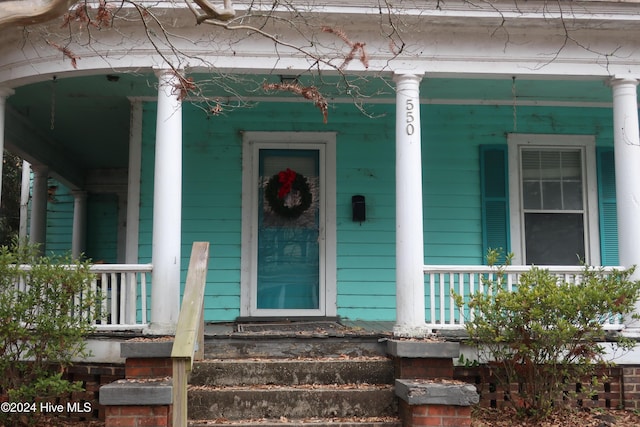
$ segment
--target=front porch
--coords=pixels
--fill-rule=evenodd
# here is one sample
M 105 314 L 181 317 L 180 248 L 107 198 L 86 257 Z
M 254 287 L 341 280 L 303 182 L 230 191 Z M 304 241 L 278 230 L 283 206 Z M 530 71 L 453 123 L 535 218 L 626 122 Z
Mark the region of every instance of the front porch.
M 424 95 L 451 81 L 395 72 L 396 100 L 387 97 L 375 106 L 385 115 L 396 115 L 395 120 L 367 120 L 352 115 L 353 106 L 341 104 L 335 115 L 342 121 L 328 129 L 295 103 L 265 98 L 253 109 L 234 111 L 234 119 L 205 118 L 193 103 L 178 103 L 173 95 L 163 92 L 174 86 L 159 75 L 157 98 L 132 101 L 128 164 L 120 159 L 117 183 L 97 188 L 93 178 L 48 201 L 47 180 L 60 175 L 60 170 L 34 167 L 30 217 L 32 240 L 51 250 L 68 250 L 113 264 L 97 264 L 94 271 L 102 277 L 95 283 L 106 297 L 101 310 L 108 315 L 96 325 L 98 330 L 146 331 L 156 335 L 168 334 L 175 323 L 188 242 L 196 238 L 214 242 L 214 257 L 206 290 L 206 321 L 232 321 L 239 317 L 284 316 L 280 313 L 257 313 L 255 308 L 258 262 L 271 262 L 272 273 L 284 259 L 259 258 L 253 238 L 259 232 L 259 187 L 250 172 L 259 168 L 248 160 L 248 135 L 269 136 L 265 144 L 301 144 L 301 134 L 317 142 L 320 134 L 338 135 L 323 153 L 331 167 L 325 171 L 324 209 L 319 227 L 326 233 L 317 237 L 318 293 L 324 290 L 324 316 L 338 316 L 343 319 L 394 320 L 397 335 L 419 336 L 437 331 L 463 329 L 466 311 L 454 307 L 451 288 L 466 296 L 478 289 L 481 276 L 492 271 L 480 266 L 487 247 L 504 247 L 522 255 L 526 244 L 524 209 L 519 206 L 520 197 L 507 187 L 523 185 L 509 170 L 519 164 L 511 161 L 513 114 L 519 114 L 519 144 L 536 147 L 515 154 L 558 152 L 563 143 L 579 165 L 556 170 L 584 175 L 568 184 L 553 175 L 553 185 L 572 185 L 583 198 L 583 208 L 562 214 L 573 220 L 581 215 L 583 256 L 590 265 L 638 265 L 636 206 L 627 202 L 635 198 L 636 156 L 621 129 L 617 116 L 637 117 L 636 81 L 611 79 L 612 88 L 599 89 L 596 107 L 510 104 L 499 98 L 486 105 L 482 99 L 426 99 Z M 365 221 L 353 221 L 350 202 L 355 195 L 366 195 L 368 213 Z M 629 329 L 620 319 L 605 319 L 607 329 Z M 90 198 L 103 192 L 118 195 L 105 201 Z M 470 96 L 479 97 L 467 79 L 461 79 Z M 558 274 L 574 275 L 573 268 L 553 267 Z M 609 163 L 593 159 L 605 150 Z M 541 114 L 549 115 L 548 123 L 537 121 Z M 614 95 L 613 110 L 605 98 Z M 526 215 L 548 215 L 548 209 Z M 101 218 L 111 227 L 103 233 Z M 536 81 L 531 87 L 540 90 L 543 84 Z M 94 145 L 94 155 L 106 147 Z M 287 160 L 274 170 L 291 166 Z M 270 120 L 270 111 L 279 111 L 276 118 Z M 500 224 L 494 221 L 496 212 L 501 213 Z M 594 85 L 581 86 L 590 94 Z M 461 124 L 454 133 L 450 124 Z
M 96 332 L 121 331 L 149 333 L 149 327 L 152 321 L 152 299 L 153 288 L 150 277 L 153 269 L 152 264 L 93 264 L 90 270 L 97 275 L 92 283 L 93 290 L 99 292 L 102 297 L 101 306 L 97 309 L 106 315 L 95 323 Z M 499 270 L 495 267 L 481 266 L 447 265 L 424 265 L 425 285 L 425 326 L 430 332 L 446 336 L 450 331 L 462 331 L 465 327 L 465 321 L 473 315 L 466 306 L 461 308 L 455 305 L 452 291 L 466 299 L 472 294 L 483 290 L 483 280 L 493 280 Z M 214 335 L 226 335 L 254 333 L 262 331 L 278 331 L 282 334 L 315 333 L 313 329 L 305 331 L 305 318 L 277 319 L 246 318 L 241 322 L 222 323 L 218 322 L 209 323 L 206 333 Z M 322 332 L 342 335 L 359 331 L 365 333 L 392 334 L 394 321 L 366 321 L 345 318 L 340 320 L 340 328 Z M 547 266 L 543 267 L 565 281 L 580 284 L 584 268 L 576 266 Z M 532 266 L 506 266 L 503 271 L 507 288 L 512 289 L 517 285 L 519 275 L 529 270 Z M 625 319 L 612 316 L 600 320 L 607 331 L 625 331 Z M 623 267 L 599 267 L 603 275 L 615 270 L 623 270 Z M 396 309 L 400 311 L 406 308 L 399 305 Z M 332 319 L 327 318 L 327 324 L 332 324 Z M 291 324 L 290 332 L 285 326 Z

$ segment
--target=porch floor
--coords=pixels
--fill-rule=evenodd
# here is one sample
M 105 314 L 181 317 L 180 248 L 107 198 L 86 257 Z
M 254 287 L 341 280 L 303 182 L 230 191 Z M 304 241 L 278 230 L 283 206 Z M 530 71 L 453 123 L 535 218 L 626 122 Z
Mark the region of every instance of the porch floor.
M 205 328 L 205 338 L 238 338 L 269 337 L 290 338 L 301 337 L 333 337 L 340 338 L 344 337 L 359 338 L 387 338 L 391 336 L 395 322 L 391 321 L 371 321 L 323 319 L 317 319 L 281 320 L 251 320 L 223 323 L 206 323 Z
M 274 359 L 337 358 L 346 355 L 353 357 L 387 357 L 387 339 L 391 338 L 394 322 L 373 322 L 351 321 L 336 318 L 288 319 L 279 319 L 242 319 L 236 322 L 220 323 L 210 323 L 205 325 L 204 354 L 205 359 L 242 359 L 248 357 Z

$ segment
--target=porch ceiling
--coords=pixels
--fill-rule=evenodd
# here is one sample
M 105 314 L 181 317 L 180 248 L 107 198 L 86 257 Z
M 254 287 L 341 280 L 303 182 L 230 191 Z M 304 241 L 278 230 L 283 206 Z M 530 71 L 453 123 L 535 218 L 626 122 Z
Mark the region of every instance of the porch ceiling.
M 153 99 L 156 95 L 156 78 L 153 74 L 115 73 L 114 74 L 52 79 L 15 88 L 15 94 L 8 98 L 8 105 L 27 122 L 33 136 L 40 139 L 40 145 L 26 145 L 20 135 L 25 125 L 7 119 L 7 148 L 34 162 L 52 165 L 72 163 L 76 169 L 76 176 L 82 176 L 92 169 L 127 168 L 128 159 L 130 99 L 138 97 Z M 512 78 L 471 78 L 461 79 L 440 77 L 423 79 L 421 94 L 426 103 L 513 103 L 514 91 L 518 103 L 562 105 L 566 104 L 607 105 L 611 104 L 611 92 L 602 81 L 570 80 L 515 80 L 515 90 Z M 245 96 L 255 100 L 269 100 L 269 95 L 279 100 L 293 96 L 282 92 L 270 95 L 262 91 L 261 86 L 264 80 L 280 81 L 280 76 L 254 76 L 249 80 L 244 75 L 241 82 L 226 77 L 216 82 L 209 76 L 205 89 L 208 95 L 225 98 L 237 95 Z M 363 93 L 372 94 L 371 102 L 394 102 L 393 85 L 381 79 L 365 81 L 361 77 L 353 81 Z M 326 93 L 331 102 L 354 102 L 351 98 L 340 97 L 337 93 L 336 81 L 316 78 L 314 84 Z M 51 160 L 52 152 L 67 162 Z M 81 186 L 77 178 L 69 177 L 69 181 Z M 194 80 L 199 81 L 204 76 L 194 76 Z M 58 174 L 64 175 L 64 171 L 57 170 Z

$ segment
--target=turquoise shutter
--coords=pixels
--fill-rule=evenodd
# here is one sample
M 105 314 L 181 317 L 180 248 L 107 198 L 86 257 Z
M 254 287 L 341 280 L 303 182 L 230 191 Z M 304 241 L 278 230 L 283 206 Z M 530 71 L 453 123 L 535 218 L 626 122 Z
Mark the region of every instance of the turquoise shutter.
M 510 252 L 508 190 L 507 145 L 480 146 L 480 173 L 481 191 L 483 262 L 489 249 L 502 249 L 504 254 Z
M 598 187 L 599 213 L 601 264 L 604 266 L 615 266 L 619 265 L 618 248 L 617 213 L 616 206 L 615 169 L 613 148 L 603 148 L 597 148 L 597 165 Z

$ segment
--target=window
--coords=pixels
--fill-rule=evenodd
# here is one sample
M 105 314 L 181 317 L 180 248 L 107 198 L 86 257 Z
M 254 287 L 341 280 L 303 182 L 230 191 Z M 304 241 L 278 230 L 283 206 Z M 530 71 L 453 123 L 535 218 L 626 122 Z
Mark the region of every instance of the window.
M 519 264 L 552 265 L 578 265 L 582 261 L 595 265 L 600 263 L 597 215 L 597 195 L 595 181 L 595 143 L 593 137 L 587 136 L 549 135 L 514 135 L 509 135 L 509 184 L 511 248 L 516 257 L 515 262 Z

